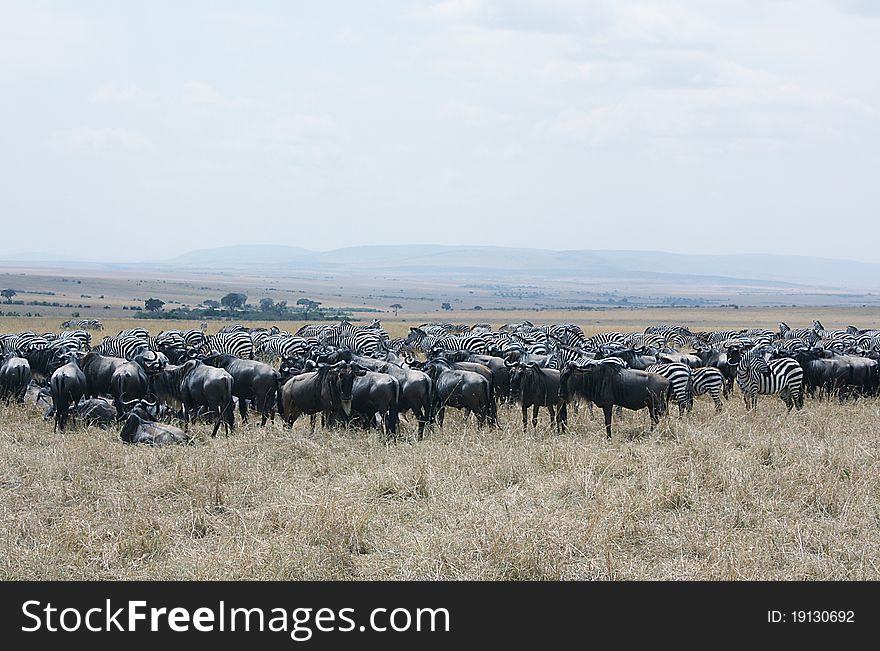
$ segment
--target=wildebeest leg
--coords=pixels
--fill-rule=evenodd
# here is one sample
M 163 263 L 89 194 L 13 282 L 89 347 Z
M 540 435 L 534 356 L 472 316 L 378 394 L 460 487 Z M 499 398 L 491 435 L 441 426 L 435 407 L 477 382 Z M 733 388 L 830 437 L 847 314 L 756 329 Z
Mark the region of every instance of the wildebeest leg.
M 445 414 L 445 406 L 441 406 L 438 411 L 436 417 L 439 426 L 442 428 L 444 420 Z
M 537 428 L 539 409 L 540 408 L 538 404 L 533 405 L 533 411 L 532 422 L 533 430 Z
M 521 406 L 522 418 L 522 425 L 524 433 L 527 429 L 528 413 L 528 406 Z
M 547 408 L 549 412 L 550 416 L 550 420 L 551 428 L 556 422 L 556 412 L 553 406 L 551 405 L 547 405 Z
M 310 422 L 311 434 L 314 435 L 316 431 L 316 427 L 317 413 L 310 415 Z M 323 416 L 322 414 L 322 418 L 323 420 Z
M 612 434 L 611 426 L 612 420 L 613 405 L 603 407 L 605 425 L 606 429 L 607 438 L 611 440 Z
M 213 430 L 211 436 L 215 437 L 220 427 L 222 419 L 222 408 L 218 407 L 216 411 L 216 418 Z M 228 437 L 228 429 L 226 433 Z

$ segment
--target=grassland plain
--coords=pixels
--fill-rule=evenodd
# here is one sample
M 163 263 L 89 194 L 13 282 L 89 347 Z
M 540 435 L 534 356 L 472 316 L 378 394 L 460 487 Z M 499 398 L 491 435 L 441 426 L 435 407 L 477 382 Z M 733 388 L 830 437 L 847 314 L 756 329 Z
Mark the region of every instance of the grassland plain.
M 652 434 L 645 413 L 623 412 L 611 441 L 605 439 L 601 419 L 580 410 L 566 434 L 551 432 L 544 413 L 539 430 L 522 433 L 518 407 L 501 408 L 501 428 L 481 430 L 455 413 L 418 443 L 409 425 L 401 442 L 386 445 L 378 433 L 340 430 L 310 432 L 306 419 L 287 430 L 278 422 L 263 429 L 252 424 L 211 440 L 207 425 L 194 426 L 195 446 L 159 449 L 121 445 L 117 431 L 80 427 L 56 435 L 33 409 L 22 405 L 0 406 L 0 579 L 880 579 L 880 401 L 870 399 L 847 403 L 808 401 L 803 412 L 787 415 L 780 400 L 763 396 L 755 414 L 747 414 L 737 393 L 718 416 L 704 396 L 688 418 L 666 417 Z M 21 330 L 26 320 L 2 320 L 0 330 Z M 109 331 L 144 321 L 108 322 Z M 761 323 L 773 325 L 767 311 Z

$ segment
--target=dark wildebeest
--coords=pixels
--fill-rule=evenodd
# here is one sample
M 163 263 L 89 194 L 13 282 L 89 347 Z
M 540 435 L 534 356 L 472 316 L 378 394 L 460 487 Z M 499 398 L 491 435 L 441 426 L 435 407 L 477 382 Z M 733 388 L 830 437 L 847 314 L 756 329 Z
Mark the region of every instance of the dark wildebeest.
M 510 398 L 510 374 L 509 365 L 513 360 L 508 361 L 501 357 L 485 354 L 476 354 L 466 350 L 447 352 L 443 356 L 453 362 L 468 362 L 480 364 L 488 368 L 492 372 L 493 395 L 496 401 L 504 402 Z M 549 356 L 543 356 L 542 363 L 538 366 L 545 366 Z M 517 360 L 524 364 L 530 363 L 519 359 L 523 356 L 518 356 Z
M 431 377 L 434 384 L 435 392 L 435 411 L 438 424 L 442 427 L 444 419 L 446 406 L 461 409 L 465 409 L 475 414 L 479 426 L 483 426 L 490 417 L 492 406 L 489 381 L 481 374 L 466 370 L 454 369 L 448 361 L 438 358 L 425 363 L 420 368 Z
M 317 414 L 321 413 L 325 421 L 329 420 L 332 412 L 340 407 L 346 415 L 351 414 L 352 404 L 352 393 L 355 377 L 366 372 L 353 367 L 344 360 L 332 365 L 320 364 L 315 371 L 307 371 L 290 377 L 281 390 L 281 413 L 287 425 L 291 426 L 300 415 L 306 414 L 310 415 L 311 430 L 314 434 Z
M 421 371 L 409 368 L 405 368 L 393 363 L 355 355 L 354 360 L 358 366 L 375 372 L 388 374 L 396 380 L 400 387 L 400 393 L 398 401 L 398 414 L 403 414 L 408 411 L 412 411 L 418 422 L 418 438 L 422 439 L 425 426 L 431 420 L 433 411 L 433 384 L 429 376 Z
M 6 398 L 7 403 L 13 399 L 18 402 L 23 401 L 25 393 L 31 380 L 31 371 L 29 363 L 25 358 L 19 356 L 13 351 L 4 356 L 0 365 L 0 399 Z
M 55 370 L 50 379 L 50 387 L 54 408 L 54 426 L 53 431 L 64 430 L 71 410 L 75 408 L 86 391 L 86 379 L 77 362 L 77 357 L 75 353 L 69 353 L 66 358 L 67 363 Z
M 706 365 L 702 358 L 695 354 L 682 353 L 671 349 L 662 349 L 656 356 L 657 363 L 681 363 L 687 365 L 692 369 L 702 367 Z
M 105 427 L 113 423 L 118 421 L 117 413 L 113 404 L 108 400 L 104 398 L 88 398 L 81 401 L 76 408 L 77 417 L 88 425 L 96 425 L 101 427 Z
M 32 379 L 39 384 L 44 385 L 48 384 L 49 379 L 56 369 L 67 363 L 67 354 L 72 351 L 64 347 L 55 348 L 51 347 L 49 348 L 35 349 L 29 351 L 23 355 L 27 360 L 31 369 Z
M 453 361 L 449 354 L 441 350 L 434 348 L 429 355 L 429 361 L 436 359 L 444 360 L 449 364 L 452 369 L 476 373 L 484 377 L 488 382 L 490 400 L 489 405 L 488 422 L 497 426 L 497 410 L 496 397 L 494 383 L 494 375 L 491 369 L 487 366 L 481 363 L 466 361 Z
M 644 370 L 649 366 L 657 363 L 656 355 L 640 350 L 605 347 L 597 352 L 595 358 L 598 360 L 614 357 L 621 359 L 632 369 L 639 370 Z
M 543 406 L 549 410 L 551 423 L 556 425 L 558 431 L 562 431 L 566 427 L 567 409 L 566 404 L 560 395 L 560 374 L 558 370 L 541 368 L 534 364 L 523 365 L 515 364 L 510 366 L 510 397 L 521 404 L 523 430 L 527 430 L 528 408 L 533 406 L 532 422 L 533 428 L 537 428 L 539 408 Z
M 232 391 L 233 379 L 225 370 L 206 365 L 197 360 L 190 360 L 179 366 L 168 366 L 162 371 L 150 376 L 150 391 L 167 403 L 182 405 L 185 428 L 195 418 L 199 407 L 205 407 L 210 412 L 214 413 L 215 422 L 211 437 L 215 436 L 222 422 L 226 435 L 234 428 L 234 416 Z
M 118 420 L 122 420 L 124 415 L 123 404 L 130 401 L 145 398 L 149 390 L 149 382 L 147 374 L 139 363 L 127 362 L 116 368 L 111 377 L 110 384 L 110 393 L 113 397 Z
M 722 374 L 724 378 L 723 389 L 723 398 L 728 399 L 732 390 L 736 376 L 737 364 L 731 364 L 728 360 L 728 352 L 715 349 L 705 349 L 701 348 L 695 350 L 694 355 L 700 358 L 705 366 L 711 366 L 717 368 Z
M 804 372 L 804 391 L 814 398 L 818 388 L 820 399 L 825 396 L 840 395 L 842 390 L 848 385 L 853 373 L 853 368 L 845 357 L 823 357 L 817 349 L 795 351 L 791 356 L 801 365 Z
M 157 447 L 172 444 L 186 444 L 191 442 L 188 436 L 179 428 L 168 424 L 155 422 L 146 407 L 156 405 L 147 401 L 137 400 L 126 403 L 126 408 L 130 409 L 125 422 L 120 432 L 120 438 L 125 443 L 141 443 Z
M 611 427 L 613 406 L 617 405 L 632 410 L 648 409 L 653 429 L 666 409 L 666 399 L 670 385 L 668 380 L 656 374 L 634 369 L 629 369 L 618 363 L 608 361 L 585 366 L 568 365 L 560 374 L 560 395 L 567 403 L 577 396 L 581 396 L 603 408 L 607 437 L 611 438 L 612 432 Z
M 80 367 L 86 378 L 86 395 L 94 399 L 102 394 L 111 394 L 111 380 L 116 369 L 129 363 L 125 358 L 105 356 L 91 350 L 80 361 Z
M 280 374 L 267 364 L 258 361 L 242 359 L 229 354 L 217 354 L 204 358 L 204 364 L 224 369 L 233 377 L 233 387 L 232 392 L 239 400 L 239 409 L 242 421 L 247 422 L 247 400 L 253 401 L 255 408 L 261 415 L 261 426 L 265 426 L 269 416 L 274 421 L 276 398 Z
M 364 370 L 356 364 L 350 365 L 356 373 L 352 390 L 351 412 L 364 427 L 368 427 L 376 422 L 376 414 L 381 415 L 385 436 L 389 437 L 396 434 L 399 420 L 399 407 L 400 385 L 394 377 L 388 374 Z

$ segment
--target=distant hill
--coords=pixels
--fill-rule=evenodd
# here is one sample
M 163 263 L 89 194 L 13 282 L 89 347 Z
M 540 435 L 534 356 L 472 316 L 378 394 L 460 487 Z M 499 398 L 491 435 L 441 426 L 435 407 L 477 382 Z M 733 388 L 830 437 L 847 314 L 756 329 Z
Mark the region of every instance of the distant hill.
M 628 279 L 657 283 L 718 284 L 730 280 L 775 286 L 793 285 L 845 289 L 880 289 L 880 264 L 814 257 L 756 254 L 691 255 L 649 251 L 554 250 L 484 246 L 401 245 L 348 247 L 325 252 L 317 252 L 302 248 L 277 245 L 243 245 L 199 250 L 167 260 L 149 263 L 158 267 L 220 269 L 237 269 L 275 273 L 294 271 L 320 271 L 351 272 L 364 271 L 426 275 L 436 274 L 493 278 Z

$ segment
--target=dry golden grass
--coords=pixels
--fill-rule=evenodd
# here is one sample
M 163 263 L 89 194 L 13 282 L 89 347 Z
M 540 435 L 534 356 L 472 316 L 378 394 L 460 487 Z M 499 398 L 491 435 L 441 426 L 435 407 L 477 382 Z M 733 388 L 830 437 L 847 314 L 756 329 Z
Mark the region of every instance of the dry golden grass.
M 781 401 L 763 398 L 757 414 L 747 416 L 739 399 L 728 402 L 720 416 L 701 398 L 690 418 L 667 417 L 653 434 L 645 434 L 647 416 L 626 411 L 611 442 L 605 440 L 601 421 L 581 413 L 565 436 L 543 429 L 522 434 L 516 408 L 502 408 L 502 428 L 480 430 L 456 416 L 422 441 L 385 445 L 376 432 L 324 431 L 311 438 L 305 419 L 294 428 L 246 426 L 228 438 L 209 439 L 207 426 L 196 426 L 197 445 L 163 450 L 122 445 L 116 432 L 81 427 L 59 435 L 25 406 L 0 407 L 0 538 L 4 551 L 0 566 L 3 579 L 880 579 L 880 417 L 876 400 L 847 405 L 808 402 L 804 412 L 786 415 Z
M 864 400 L 849 404 L 807 402 L 804 412 L 787 415 L 780 400 L 763 396 L 756 414 L 747 415 L 737 394 L 718 416 L 703 396 L 689 418 L 668 417 L 649 435 L 645 413 L 625 412 L 612 441 L 606 441 L 600 416 L 577 415 L 568 434 L 553 434 L 542 414 L 543 430 L 521 432 L 518 407 L 501 408 L 501 428 L 479 430 L 451 410 L 445 428 L 432 431 L 424 441 L 385 445 L 377 432 L 322 431 L 312 438 L 305 418 L 289 431 L 277 423 L 264 429 L 252 424 L 225 438 L 210 439 L 208 425 L 195 426 L 196 446 L 169 449 L 123 446 L 116 431 L 80 427 L 56 436 L 34 411 L 22 405 L 0 407 L 0 579 L 879 579 L 880 563 L 880 400 Z M 651 322 L 723 319 L 722 311 L 642 314 L 639 322 L 603 320 L 595 329 L 642 329 Z M 0 319 L 0 330 L 58 329 L 54 320 Z M 105 334 L 138 324 L 157 330 L 193 324 L 107 319 Z M 873 313 L 827 312 L 827 328 L 851 321 L 876 323 Z M 743 324 L 775 325 L 774 312 L 739 312 Z M 534 315 L 534 323 L 556 320 L 578 320 L 580 313 Z M 388 322 L 392 335 L 403 334 L 413 320 Z M 529 316 L 505 312 L 504 319 L 481 319 L 496 324 Z M 810 324 L 807 315 L 796 313 L 791 324 Z

